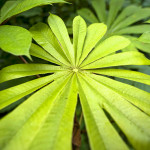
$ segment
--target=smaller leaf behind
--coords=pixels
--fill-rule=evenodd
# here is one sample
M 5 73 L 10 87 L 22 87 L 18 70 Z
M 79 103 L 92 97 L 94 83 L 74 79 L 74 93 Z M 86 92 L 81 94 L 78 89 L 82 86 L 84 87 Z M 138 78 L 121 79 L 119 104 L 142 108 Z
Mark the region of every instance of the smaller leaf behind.
M 110 5 L 109 3 L 110 7 L 107 20 L 107 24 L 108 28 L 110 27 L 116 17 L 118 12 L 121 8 L 124 2 L 124 0 L 110 0 Z
M 138 40 L 141 42 L 150 44 L 150 30 L 149 28 L 149 32 L 146 32 L 141 35 Z
M 136 22 L 146 18 L 149 17 L 150 12 L 150 8 L 143 8 L 139 10 L 134 13 L 130 16 L 125 19 L 121 22 L 116 25 L 114 29 L 115 32 L 132 24 Z
M 7 19 L 11 17 L 27 10 L 31 9 L 31 8 L 39 6 L 44 5 L 55 3 L 63 3 L 66 1 L 62 0 L 31 0 L 33 1 L 29 0 L 15 0 L 13 1 L 7 1 L 4 5 L 0 11 L 1 11 L 0 18 L 0 24 Z
M 119 34 L 142 34 L 142 33 L 150 31 L 150 25 L 133 25 L 130 27 L 131 26 L 122 29 L 118 31 L 117 31 L 114 33 L 118 35 Z
M 97 15 L 99 19 L 99 21 L 103 22 L 101 23 L 106 23 L 106 17 L 107 19 L 106 14 L 106 7 L 105 0 L 92 0 L 92 5 L 95 10 Z
M 79 15 L 84 18 L 87 22 L 91 24 L 92 23 L 98 23 L 99 21 L 92 11 L 90 9 L 86 8 L 81 8 L 83 9 L 77 10 L 78 15 Z
M 117 17 L 114 21 L 110 29 L 113 30 L 115 30 L 115 28 L 117 25 L 118 24 L 128 17 L 134 14 L 134 13 L 139 11 L 140 9 L 141 11 L 141 8 L 135 5 L 130 5 L 128 6 L 122 10 L 122 11 Z
M 32 37 L 29 31 L 21 27 L 16 26 L 4 25 L 2 26 L 0 26 L 0 48 L 4 50 L 5 51 L 18 56 L 19 55 L 24 55 L 30 58 L 29 51 L 31 45 Z

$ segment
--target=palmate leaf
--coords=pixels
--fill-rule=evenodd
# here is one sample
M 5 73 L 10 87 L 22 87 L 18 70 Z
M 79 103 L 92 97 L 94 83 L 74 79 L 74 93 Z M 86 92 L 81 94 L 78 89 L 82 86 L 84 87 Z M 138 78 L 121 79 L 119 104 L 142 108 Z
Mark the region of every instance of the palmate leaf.
M 77 11 L 79 15 L 89 22 L 90 23 L 101 22 L 107 24 L 108 28 L 107 35 L 106 33 L 105 38 L 107 38 L 113 35 L 124 35 L 124 36 L 132 34 L 131 36 L 133 37 L 138 35 L 139 34 L 150 31 L 150 25 L 148 24 L 144 24 L 134 25 L 139 21 L 143 21 L 144 23 L 144 20 L 150 17 L 150 8 L 142 8 L 134 5 L 130 5 L 126 7 L 123 9 L 121 9 L 123 5 L 124 1 L 125 0 L 110 0 L 109 3 L 109 10 L 106 9 L 106 0 L 92 0 L 92 5 L 95 11 L 96 15 L 94 15 L 94 12 L 93 12 L 87 8 L 83 8 Z M 145 49 L 138 46 L 133 42 L 132 41 L 132 46 L 135 50 L 135 48 L 142 50 L 142 51 L 150 53 L 150 50 L 143 50 Z M 85 12 L 89 12 L 93 13 L 92 17 L 99 21 L 95 21 L 91 18 L 87 16 L 89 16 L 89 14 Z M 130 45 L 129 47 L 124 50 L 130 50 Z
M 72 149 L 71 143 L 74 117 L 78 96 L 80 101 L 83 112 L 86 127 L 90 145 L 92 150 L 112 150 L 121 149 L 125 150 L 131 147 L 138 149 L 149 150 L 150 144 L 150 93 L 144 91 L 127 84 L 114 80 L 108 77 L 118 77 L 150 85 L 150 76 L 139 72 L 127 70 L 115 69 L 115 66 L 130 65 L 150 65 L 150 60 L 138 51 L 123 52 L 119 51 L 131 44 L 127 38 L 120 36 L 113 36 L 103 40 L 104 35 L 107 29 L 106 25 L 99 23 L 94 23 L 88 27 L 83 19 L 79 16 L 75 17 L 73 24 L 73 45 L 70 41 L 64 22 L 57 16 L 50 14 L 48 20 L 50 27 L 44 23 L 39 23 L 31 28 L 30 31 L 34 39 L 40 46 L 32 43 L 31 50 L 31 55 L 38 57 L 54 64 L 19 64 L 10 66 L 5 68 L 0 71 L 1 82 L 8 81 L 14 79 L 37 74 L 41 74 L 46 76 L 0 91 L 0 110 L 30 94 L 31 96 L 6 116 L 0 120 L 0 149 L 5 150 L 14 150 L 18 149 L 29 150 L 67 150 Z M 120 135 L 119 130 L 125 135 Z M 115 123 L 110 122 L 112 118 Z M 126 137 L 126 142 L 123 137 Z

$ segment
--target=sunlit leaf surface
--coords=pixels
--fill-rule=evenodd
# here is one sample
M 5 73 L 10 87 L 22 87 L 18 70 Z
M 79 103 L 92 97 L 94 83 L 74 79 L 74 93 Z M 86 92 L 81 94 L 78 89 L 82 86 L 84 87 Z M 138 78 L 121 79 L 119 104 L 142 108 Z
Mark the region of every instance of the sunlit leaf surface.
M 148 85 L 150 85 L 150 76 L 139 72 L 115 68 L 116 66 L 133 65 L 139 66 L 142 65 L 150 65 L 150 60 L 145 57 L 142 53 L 135 51 L 122 52 L 121 50 L 127 47 L 131 43 L 127 38 L 120 36 L 112 36 L 104 40 L 103 39 L 107 29 L 106 25 L 102 23 L 94 23 L 88 27 L 83 19 L 78 15 L 73 22 L 73 45 L 71 42 L 65 25 L 62 19 L 55 15 L 50 14 L 48 20 L 49 26 L 43 23 L 39 23 L 33 26 L 30 31 L 37 44 L 32 44 L 31 49 L 31 55 L 53 63 L 53 65 L 49 64 L 18 64 L 6 67 L 0 71 L 0 82 L 4 82 L 15 79 L 38 74 L 41 74 L 43 77 L 0 91 L 0 110 L 30 94 L 32 95 L 10 113 L 0 120 L 0 150 L 72 150 L 72 135 L 75 112 L 78 98 L 80 100 L 90 145 L 92 150 L 127 150 L 131 148 L 139 150 L 149 150 L 150 144 L 150 93 L 144 91 L 133 86 L 114 80 L 115 77 L 131 80 Z M 110 26 L 121 7 L 122 2 L 121 0 L 117 8 L 111 7 L 113 19 L 109 19 L 108 23 Z M 105 17 L 99 16 L 99 18 L 105 19 Z M 111 3 L 116 4 L 115 0 Z M 96 8 L 96 0 L 94 5 Z M 124 140 L 123 136 L 127 139 Z M 120 130 L 123 135 L 121 135 Z

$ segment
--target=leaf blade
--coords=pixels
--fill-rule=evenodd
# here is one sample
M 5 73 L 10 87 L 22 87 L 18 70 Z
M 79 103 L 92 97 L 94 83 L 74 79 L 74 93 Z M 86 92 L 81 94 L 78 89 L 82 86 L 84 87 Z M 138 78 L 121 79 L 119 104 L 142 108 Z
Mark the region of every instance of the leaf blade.
M 108 56 L 98 60 L 90 64 L 83 66 L 82 68 L 86 69 L 101 68 L 115 66 L 132 65 L 148 65 L 150 64 L 150 60 L 146 58 L 143 54 L 136 51 L 130 51 L 128 52 L 124 52 Z
M 17 1 L 9 1 L 5 3 L 1 10 L 0 20 L 0 24 L 1 23 L 5 20 L 13 16 L 25 11 L 37 6 L 45 5 L 55 3 L 63 3 L 66 1 L 62 0 L 31 0 L 33 1 L 27 0 L 19 0 Z
M 106 110 L 107 110 L 114 119 L 118 125 L 120 127 L 127 137 L 129 141 L 130 141 L 134 148 L 139 149 L 143 147 L 143 148 L 147 150 L 149 146 L 150 142 L 150 134 L 149 129 L 150 123 L 150 118 L 140 110 L 128 102 L 126 98 L 123 98 L 123 96 L 119 94 L 112 88 L 101 83 L 101 81 L 97 82 L 95 82 L 88 77 L 86 79 L 100 94 L 103 98 L 103 105 L 105 109 Z
M 70 40 L 67 29 L 63 21 L 60 17 L 59 17 L 55 15 L 51 14 L 50 15 L 48 18 L 48 23 L 52 30 L 55 35 L 60 43 L 65 54 L 69 61 L 74 65 L 75 65 L 75 61 L 74 54 L 73 46 Z
M 115 34 L 140 34 L 141 32 L 141 34 L 145 32 L 150 31 L 150 25 L 135 25 L 133 26 L 124 28 L 120 30 L 115 32 Z
M 83 66 L 90 63 L 95 61 L 96 60 L 105 56 L 107 56 L 107 55 L 122 49 L 126 47 L 130 44 L 130 41 L 127 39 L 121 36 L 112 36 L 103 41 L 99 44 L 96 47 L 89 55 L 84 61 L 81 66 Z
M 0 26 L 0 48 L 1 48 L 5 51 L 18 56 L 19 55 L 25 55 L 30 58 L 29 50 L 31 43 L 32 37 L 29 31 L 21 27 L 16 26 L 4 25 L 2 26 Z
M 44 50 L 44 49 L 37 45 L 32 43 L 30 49 L 30 53 L 31 55 L 42 59 L 56 64 L 61 65 L 63 64 L 56 59 L 50 54 Z
M 80 58 L 79 64 L 81 64 L 83 61 L 96 45 L 101 38 L 103 37 L 106 32 L 107 28 L 107 26 L 102 23 L 95 23 L 91 25 L 90 25 L 87 30 L 87 35 L 85 41 L 83 50 L 82 54 Z
M 75 54 L 76 64 L 78 64 L 80 56 L 81 56 L 83 48 L 86 35 L 86 31 L 87 29 L 85 21 L 79 16 L 77 18 L 76 16 L 74 20 L 73 21 L 73 43 Z
M 0 129 L 0 131 L 4 130 L 7 132 L 0 132 L 0 147 L 4 149 L 10 149 L 15 150 L 16 148 L 20 149 L 20 148 L 24 150 L 29 149 L 30 146 L 37 134 L 42 127 L 44 122 L 50 111 L 53 103 L 54 101 L 61 92 L 70 77 L 68 78 L 61 77 L 61 78 L 55 81 L 34 94 L 26 101 L 6 117 L 1 120 Z M 14 117 L 15 121 L 13 121 L 11 125 L 7 122 L 10 122 Z M 7 129 L 6 126 L 5 126 L 7 123 Z M 35 101 L 36 98 L 36 103 Z
M 46 64 L 15 64 L 17 65 L 13 65 L 3 68 L 0 72 L 0 77 L 1 75 L 0 82 L 0 83 L 13 79 L 19 78 L 27 76 L 35 75 L 40 74 L 53 73 L 59 71 L 64 70 L 63 67 L 57 66 Z
M 34 40 L 41 46 L 56 59 L 63 63 L 63 64 L 68 65 L 69 65 L 69 63 L 67 59 L 64 55 L 62 50 L 55 36 L 51 30 L 48 26 L 49 25 L 47 25 L 43 23 L 39 23 L 35 25 L 30 28 L 30 32 L 32 33 L 33 37 Z
M 58 75 L 56 74 L 41 78 L 33 80 L 34 81 L 29 81 L 29 82 L 18 85 L 7 89 L 2 91 L 0 91 L 1 96 L 0 101 L 0 109 L 1 109 L 7 106 L 23 97 L 37 90 L 47 84 L 51 82 L 56 78 L 62 76 L 62 74 L 64 74 L 64 72 L 62 73 L 58 73 Z
M 45 122 L 45 123 L 36 137 L 30 147 L 30 149 L 36 150 L 34 149 L 39 149 L 39 150 L 44 148 L 46 150 L 53 149 L 55 150 L 60 149 L 64 150 L 69 149 L 71 150 L 71 138 L 73 123 L 73 116 L 75 111 L 75 107 L 77 102 L 77 92 L 76 79 L 74 75 L 71 80 L 69 80 L 68 84 L 67 84 L 62 92 L 59 96 L 55 101 L 53 106 L 52 107 L 51 111 L 48 116 Z M 37 147 L 36 146 L 39 142 L 43 136 L 49 137 L 44 140 L 43 139 L 41 146 Z M 63 146 L 59 143 L 61 143 L 65 146 L 61 147 Z M 70 108 L 68 107 L 73 106 Z M 67 113 L 70 112 L 70 114 Z
M 118 134 L 112 126 L 110 122 L 108 120 L 101 107 L 101 103 L 100 100 L 101 98 L 96 92 L 88 83 L 88 81 L 84 80 L 84 78 L 79 77 L 79 91 L 80 99 L 82 107 L 86 125 L 90 141 L 91 148 L 94 150 L 103 149 L 124 149 L 128 149 L 126 145 L 119 136 Z M 113 140 L 114 138 L 115 140 L 115 141 Z
M 104 24 L 106 21 L 106 17 L 107 19 L 106 14 L 106 7 L 105 0 L 92 0 L 92 5 L 95 10 L 97 15 L 99 19 L 99 21 L 103 22 Z
M 99 22 L 97 18 L 90 9 L 86 8 L 83 8 L 77 11 L 78 15 L 79 15 L 84 18 L 84 19 L 90 23 L 98 23 Z
M 110 9 L 108 15 L 107 23 L 108 27 L 109 28 L 114 20 L 118 12 L 121 8 L 124 2 L 124 0 L 118 0 L 120 1 L 116 0 L 111 0 L 110 3 Z
M 150 76 L 146 74 L 135 71 L 128 70 L 118 69 L 103 69 L 97 70 L 98 69 L 94 70 L 88 70 L 93 73 L 106 75 L 111 76 L 113 76 L 126 79 L 135 81 L 149 85 L 150 85 Z

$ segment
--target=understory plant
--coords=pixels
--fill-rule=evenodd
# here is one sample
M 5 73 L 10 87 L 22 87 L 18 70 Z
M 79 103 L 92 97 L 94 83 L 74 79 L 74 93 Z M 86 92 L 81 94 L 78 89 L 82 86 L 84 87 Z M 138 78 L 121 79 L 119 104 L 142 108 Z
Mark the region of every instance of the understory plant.
M 38 6 L 47 5 L 55 3 L 63 3 L 66 1 L 62 0 L 10 0 L 6 1 L 2 8 L 0 10 L 0 48 L 6 52 L 10 53 L 17 56 L 22 55 L 24 55 L 30 58 L 29 50 L 31 45 L 32 39 L 32 37 L 29 31 L 23 27 L 10 25 L 5 25 L 6 23 L 10 18 L 23 12 Z
M 104 38 L 106 38 L 113 35 L 122 35 L 130 39 L 131 43 L 125 50 L 133 50 L 137 51 L 139 49 L 145 52 L 146 52 L 150 53 L 150 44 L 146 44 L 142 42 L 137 40 L 140 34 L 144 33 L 145 32 L 150 31 L 150 26 L 147 21 L 145 23 L 146 19 L 150 18 L 150 9 L 149 7 L 143 8 L 140 6 L 133 5 L 129 5 L 125 7 L 123 7 L 125 0 L 110 0 L 109 2 L 105 0 L 91 0 L 91 3 L 93 7 L 94 11 L 94 12 L 88 8 L 83 8 L 77 11 L 79 15 L 83 17 L 89 24 L 99 22 L 105 23 L 107 25 L 108 29 L 107 33 Z
M 56 15 L 50 14 L 48 21 L 49 26 L 43 23 L 39 23 L 33 26 L 30 30 L 34 40 L 40 45 L 32 43 L 30 51 L 31 55 L 46 60 L 52 64 L 18 64 L 6 67 L 0 71 L 0 83 L 15 79 L 38 74 L 46 75 L 37 79 L 0 91 L 0 110 L 19 100 L 27 95 L 32 95 L 28 98 L 15 109 L 0 120 L 0 150 L 68 150 L 72 149 L 72 133 L 74 116 L 78 99 L 80 100 L 87 131 L 90 144 L 92 150 L 99 150 L 103 149 L 112 150 L 125 150 L 129 149 L 129 145 L 133 148 L 139 150 L 148 150 L 150 146 L 150 93 L 141 90 L 130 85 L 113 80 L 113 77 L 117 77 L 135 81 L 145 84 L 150 85 L 150 76 L 139 72 L 114 68 L 117 66 L 132 65 L 150 65 L 150 61 L 141 53 L 137 51 L 130 51 L 126 52 L 118 51 L 128 46 L 130 42 L 127 38 L 120 36 L 112 36 L 97 44 L 103 37 L 107 30 L 107 26 L 102 23 L 94 23 L 87 27 L 85 21 L 79 16 L 75 17 L 73 24 L 73 45 L 71 42 L 65 25 L 62 19 Z M 128 142 L 126 143 L 118 132 L 118 128 L 122 131 Z M 116 124 L 117 129 L 110 120 L 110 116 Z

